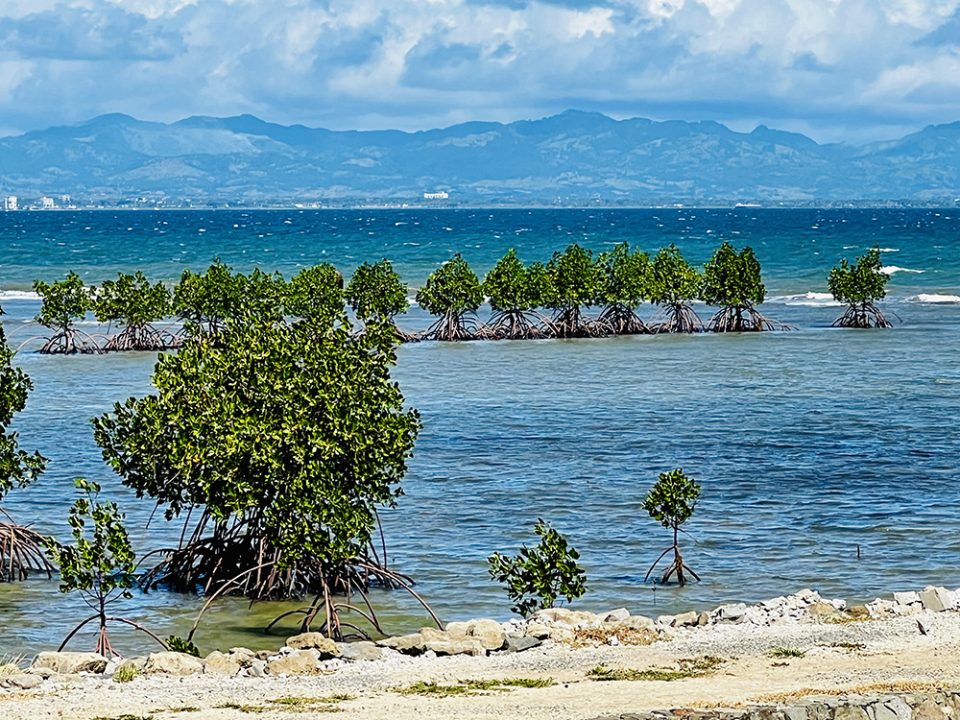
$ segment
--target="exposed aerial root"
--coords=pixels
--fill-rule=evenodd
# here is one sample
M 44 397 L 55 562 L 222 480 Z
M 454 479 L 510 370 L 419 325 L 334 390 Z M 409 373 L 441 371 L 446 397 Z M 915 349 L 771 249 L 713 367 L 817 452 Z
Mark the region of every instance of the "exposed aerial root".
M 560 309 L 551 321 L 557 338 L 594 338 L 606 336 L 609 332 L 607 326 L 589 318 L 582 313 L 579 306 Z
M 478 339 L 480 330 L 478 323 L 473 313 L 464 312 L 460 313 L 449 311 L 442 316 L 425 331 L 417 336 L 420 340 L 453 341 L 465 341 Z
M 616 335 L 623 335 L 644 334 L 652 332 L 633 309 L 621 303 L 615 303 L 606 307 L 597 319 L 598 323 L 608 329 L 609 334 Z
M 74 328 L 68 328 L 60 330 L 48 338 L 44 338 L 45 342 L 39 350 L 40 354 L 97 354 L 103 352 L 101 345 L 90 335 Z M 28 340 L 24 345 L 32 341 Z
M 664 333 L 695 333 L 704 331 L 703 323 L 697 314 L 691 306 L 683 303 L 661 306 L 651 326 L 652 331 L 657 334 Z
M 751 305 L 744 306 L 728 306 L 720 309 L 711 319 L 707 329 L 712 332 L 753 332 L 783 330 L 791 329 L 787 326 L 776 322 L 763 315 Z
M 4 582 L 27 579 L 31 573 L 45 574 L 50 578 L 54 569 L 44 553 L 45 538 L 31 528 L 16 524 L 5 511 L 0 510 L 0 514 L 6 519 L 0 523 L 0 582 Z
M 103 348 L 103 352 L 126 351 L 160 351 L 180 346 L 180 341 L 177 336 L 166 331 L 159 330 L 150 325 L 129 325 L 123 331 L 109 339 Z
M 857 328 L 889 328 L 893 327 L 892 323 L 878 307 L 869 301 L 856 304 L 849 305 L 844 314 L 832 323 L 834 327 Z
M 555 335 L 553 324 L 549 319 L 543 317 L 536 313 L 524 311 L 504 311 L 494 315 L 486 325 L 479 329 L 477 336 L 482 339 L 500 340 L 507 339 L 517 340 L 522 339 L 540 339 L 554 337 Z

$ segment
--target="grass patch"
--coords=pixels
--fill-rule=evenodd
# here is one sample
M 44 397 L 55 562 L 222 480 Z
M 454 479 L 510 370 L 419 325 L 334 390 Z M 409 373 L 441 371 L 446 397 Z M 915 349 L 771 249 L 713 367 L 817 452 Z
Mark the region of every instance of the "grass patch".
M 750 699 L 756 702 L 771 703 L 785 703 L 794 702 L 812 696 L 868 695 L 878 693 L 934 693 L 942 691 L 943 684 L 915 681 L 899 681 L 897 682 L 881 682 L 863 685 L 829 688 L 802 688 L 794 691 L 761 695 Z
M 775 658 L 802 658 L 806 656 L 806 651 L 794 647 L 784 646 L 775 646 L 768 653 L 769 656 Z
M 573 642 L 574 646 L 593 645 L 605 645 L 609 643 L 611 637 L 615 637 L 619 645 L 634 646 L 643 646 L 651 644 L 660 639 L 658 634 L 655 630 L 648 628 L 635 628 L 627 626 L 617 626 L 610 628 L 581 628 L 574 631 Z
M 131 681 L 135 678 L 140 675 L 142 671 L 133 664 L 132 663 L 119 666 L 113 675 L 113 681 L 117 683 L 126 683 Z
M 418 682 L 406 687 L 394 688 L 393 691 L 405 695 L 417 695 L 439 697 L 466 696 L 475 695 L 487 692 L 505 692 L 515 688 L 543 688 L 552 686 L 555 681 L 551 678 L 505 678 L 488 680 L 461 680 L 453 684 L 442 684 L 435 682 Z
M 217 709 L 230 709 L 245 713 L 261 713 L 271 709 L 266 706 L 251 705 L 229 702 L 214 706 Z
M 20 666 L 24 659 L 23 655 L 5 655 L 0 655 L 0 677 L 8 677 L 8 676 L 20 674 L 22 671 Z
M 288 707 L 307 707 L 315 705 L 330 705 L 355 699 L 353 695 L 345 694 L 335 694 L 330 696 L 314 697 L 284 697 L 268 700 L 271 704 Z
M 833 643 L 825 647 L 848 650 L 850 652 L 857 652 L 866 649 L 866 645 L 864 643 L 850 642 L 839 642 Z
M 201 708 L 192 706 L 182 706 L 178 707 L 170 708 L 163 711 L 170 713 L 186 713 L 199 712 Z
M 91 719 L 94 720 L 154 720 L 154 716 L 150 715 L 143 715 L 123 714 L 118 716 L 97 716 Z
M 702 656 L 695 658 L 686 658 L 678 661 L 678 668 L 652 668 L 641 670 L 626 668 L 611 668 L 601 664 L 588 671 L 587 677 L 597 681 L 657 681 L 668 682 L 684 679 L 702 677 L 710 674 L 720 667 L 725 661 L 721 658 L 714 656 Z

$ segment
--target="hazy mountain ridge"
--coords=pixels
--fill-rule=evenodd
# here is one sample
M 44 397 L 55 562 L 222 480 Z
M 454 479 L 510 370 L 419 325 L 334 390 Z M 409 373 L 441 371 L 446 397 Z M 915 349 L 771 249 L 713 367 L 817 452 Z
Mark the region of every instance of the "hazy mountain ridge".
M 950 200 L 960 195 L 960 123 L 932 126 L 894 141 L 864 145 L 820 144 L 803 135 L 760 126 L 749 133 L 736 132 L 716 122 L 655 121 L 639 118 L 617 121 L 598 113 L 568 111 L 545 119 L 510 123 L 474 122 L 429 131 L 338 131 L 272 124 L 250 115 L 222 118 L 195 116 L 169 124 L 140 121 L 125 115 L 105 115 L 74 126 L 56 127 L 0 139 L 0 192 L 25 196 L 70 194 L 75 197 L 114 198 L 148 194 L 211 200 L 255 200 L 267 198 L 311 201 L 350 198 L 416 200 L 426 191 L 449 190 L 451 201 L 578 201 L 594 199 L 639 203 L 678 200 L 828 201 L 861 199 Z

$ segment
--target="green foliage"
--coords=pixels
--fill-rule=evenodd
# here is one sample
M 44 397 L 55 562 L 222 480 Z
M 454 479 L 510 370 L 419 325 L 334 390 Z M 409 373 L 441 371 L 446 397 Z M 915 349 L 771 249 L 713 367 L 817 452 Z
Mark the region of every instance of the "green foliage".
M 677 247 L 673 244 L 661 249 L 652 261 L 650 269 L 649 297 L 652 302 L 659 305 L 680 305 L 687 304 L 698 297 L 701 286 L 701 278 L 697 270 L 685 260 Z
M 117 279 L 103 282 L 96 293 L 93 303 L 93 309 L 96 319 L 100 322 L 115 322 L 126 327 L 142 327 L 168 316 L 172 310 L 171 291 L 160 282 L 151 284 L 140 270 L 134 274 L 120 273 Z
M 122 684 L 130 682 L 142 674 L 142 670 L 136 666 L 132 661 L 119 666 L 114 673 L 112 678 L 115 683 Z
M 171 635 L 166 638 L 165 644 L 170 651 L 182 653 L 196 657 L 200 657 L 200 652 L 197 646 L 191 641 L 175 635 Z
M 174 289 L 173 300 L 174 312 L 189 326 L 209 333 L 220 332 L 228 321 L 239 318 L 260 319 L 277 322 L 283 317 L 286 284 L 278 273 L 267 274 L 256 268 L 249 276 L 241 273 L 233 273 L 230 267 L 217 260 L 202 275 L 185 269 L 180 281 Z
M 440 316 L 449 314 L 456 315 L 476 311 L 483 302 L 483 294 L 479 280 L 467 262 L 457 253 L 429 276 L 424 285 L 416 294 L 416 302 L 431 314 Z
M 634 309 L 648 298 L 651 271 L 649 257 L 641 250 L 631 252 L 627 243 L 623 242 L 618 244 L 610 251 L 601 254 L 597 261 L 601 281 L 599 299 L 606 304 L 617 304 Z
M 837 301 L 848 304 L 872 303 L 885 297 L 887 284 L 889 277 L 881 271 L 882 264 L 879 248 L 875 247 L 859 258 L 852 267 L 845 258 L 841 260 L 840 264 L 831 269 L 828 279 L 828 289 Z
M 701 294 L 702 300 L 710 305 L 729 307 L 749 307 L 763 302 L 765 298 L 765 287 L 761 278 L 761 267 L 751 247 L 744 247 L 738 255 L 729 242 L 725 241 L 714 253 L 710 260 L 705 264 Z
M 550 308 L 559 310 L 570 309 L 593 305 L 598 301 L 603 289 L 603 277 L 598 267 L 594 262 L 591 251 L 573 243 L 562 252 L 555 252 L 546 266 L 550 281 L 549 288 L 544 304 Z
M 383 259 L 374 264 L 364 263 L 355 270 L 346 290 L 346 299 L 359 318 L 365 321 L 373 319 L 387 320 L 408 310 L 407 287 L 388 260 Z
M 570 546 L 564 536 L 542 520 L 538 520 L 534 529 L 541 542 L 531 549 L 523 546 L 515 557 L 506 557 L 496 552 L 488 558 L 490 576 L 498 582 L 505 584 L 508 597 L 516 603 L 512 610 L 525 617 L 538 609 L 553 607 L 558 597 L 565 597 L 569 603 L 586 593 L 586 576 L 578 562 L 580 556 L 576 549 Z
M 524 312 L 533 310 L 543 304 L 547 277 L 544 266 L 539 263 L 529 269 L 525 267 L 518 257 L 515 250 L 511 248 L 485 276 L 482 287 L 483 293 L 489 297 L 489 304 L 495 312 Z
M 644 500 L 643 507 L 651 517 L 661 523 L 664 527 L 676 530 L 692 516 L 701 492 L 700 485 L 692 479 L 687 477 L 680 468 L 660 474 L 657 481 Z
M 38 280 L 33 282 L 33 288 L 42 298 L 42 307 L 35 319 L 39 324 L 52 330 L 65 331 L 77 321 L 83 319 L 88 311 L 93 309 L 93 302 L 91 290 L 75 272 L 70 272 L 63 280 L 47 283 Z
M 128 400 L 94 421 L 95 436 L 105 459 L 122 477 L 124 484 L 163 507 L 168 520 L 196 507 L 213 522 L 210 547 L 175 584 L 188 590 L 235 565 L 238 572 L 272 559 L 280 569 L 303 563 L 328 571 L 363 555 L 376 523 L 376 507 L 393 505 L 420 425 L 418 413 L 404 408 L 403 396 L 388 372 L 395 360 L 396 332 L 376 324 L 356 338 L 343 310 L 338 323 L 318 333 L 312 323 L 230 322 L 215 340 L 201 334 L 189 338 L 177 354 L 160 357 L 153 378 L 156 394 Z M 249 554 L 217 562 L 233 543 Z M 300 593 L 312 588 L 293 586 L 283 592 Z
M 343 277 L 332 264 L 324 263 L 311 267 L 302 269 L 287 283 L 284 301 L 286 314 L 307 319 L 327 325 L 342 316 L 344 307 Z
M 31 454 L 20 448 L 18 434 L 9 428 L 14 416 L 24 409 L 29 392 L 34 388 L 30 379 L 22 369 L 14 367 L 12 363 L 13 354 L 8 346 L 2 324 L 0 324 L 0 503 L 13 487 L 23 487 L 33 482 L 44 470 L 47 460 L 37 452 Z M 0 316 L 4 312 L 0 308 Z
M 63 546 L 51 538 L 48 543 L 48 553 L 60 568 L 60 593 L 78 591 L 89 598 L 99 600 L 117 597 L 133 597 L 129 591 L 135 581 L 135 556 L 123 521 L 124 517 L 114 502 L 100 503 L 98 497 L 101 489 L 98 483 L 77 478 L 74 485 L 81 493 L 69 510 L 68 520 L 74 540 L 74 545 Z

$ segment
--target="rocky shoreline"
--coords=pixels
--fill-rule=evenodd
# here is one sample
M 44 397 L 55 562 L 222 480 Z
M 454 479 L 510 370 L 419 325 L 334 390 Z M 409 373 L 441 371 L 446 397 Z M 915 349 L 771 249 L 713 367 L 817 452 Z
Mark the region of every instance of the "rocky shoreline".
M 351 701 L 388 705 L 414 694 L 438 703 L 432 694 L 461 695 L 460 702 L 488 703 L 528 696 L 536 706 L 538 693 L 564 697 L 570 688 L 593 692 L 616 686 L 626 702 L 637 685 L 662 688 L 666 700 L 676 688 L 722 682 L 726 676 L 770 675 L 810 654 L 825 656 L 841 670 L 850 665 L 839 650 L 859 649 L 861 657 L 875 657 L 884 677 L 894 677 L 898 653 L 937 647 L 939 667 L 912 670 L 911 681 L 934 682 L 944 668 L 955 667 L 960 688 L 960 590 L 929 586 L 918 592 L 901 592 L 857 606 L 807 590 L 753 604 L 734 604 L 654 618 L 630 614 L 625 608 L 597 614 L 568 608 L 543 609 L 531 617 L 503 622 L 485 619 L 449 623 L 443 630 L 430 628 L 373 642 L 337 643 L 315 632 L 291 636 L 279 650 L 255 652 L 244 647 L 212 652 L 203 659 L 172 651 L 112 660 L 92 653 L 42 652 L 25 668 L 15 664 L 0 665 L 0 718 L 85 717 L 80 707 L 77 714 L 11 713 L 11 708 L 27 708 L 35 701 L 80 692 L 95 707 L 99 695 L 107 709 L 123 702 L 139 689 L 174 687 L 188 695 L 205 687 L 230 688 L 230 696 L 261 697 L 278 692 L 315 693 L 323 689 L 350 690 Z M 230 717 L 230 702 L 191 705 L 195 717 Z M 764 720 L 828 720 L 834 715 L 779 715 L 765 711 L 755 717 Z M 251 708 L 263 710 L 257 715 L 289 717 L 273 706 L 248 703 L 235 717 L 249 717 Z M 849 720 L 903 720 L 913 715 L 867 714 L 849 716 Z M 462 686 L 466 673 L 498 676 L 508 685 L 498 686 L 494 678 Z M 758 677 L 745 686 L 745 697 L 761 696 L 766 682 Z M 146 715 L 126 717 L 159 717 L 174 710 L 159 705 Z M 358 717 L 395 717 L 395 713 L 359 713 Z M 594 717 L 589 705 L 576 718 Z M 423 682 L 423 692 L 402 692 Z M 778 648 L 783 657 L 777 662 L 770 653 Z M 98 711 L 86 717 L 111 717 Z

